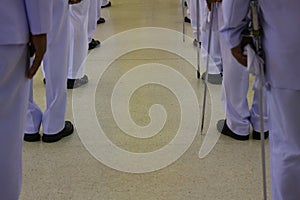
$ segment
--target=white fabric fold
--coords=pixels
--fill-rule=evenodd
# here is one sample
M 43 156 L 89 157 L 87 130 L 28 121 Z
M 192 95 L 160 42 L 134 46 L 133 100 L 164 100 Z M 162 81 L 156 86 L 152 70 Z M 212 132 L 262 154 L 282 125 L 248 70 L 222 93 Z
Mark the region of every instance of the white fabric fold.
M 250 45 L 247 45 L 245 48 L 245 52 L 247 55 L 247 71 L 255 77 L 252 87 L 253 87 L 253 90 L 257 90 L 260 89 L 265 86 L 265 80 L 264 72 L 262 69 L 262 73 L 264 74 L 260 74 L 261 72 L 260 68 L 263 67 L 264 67 L 264 60 L 259 56 L 256 53 Z

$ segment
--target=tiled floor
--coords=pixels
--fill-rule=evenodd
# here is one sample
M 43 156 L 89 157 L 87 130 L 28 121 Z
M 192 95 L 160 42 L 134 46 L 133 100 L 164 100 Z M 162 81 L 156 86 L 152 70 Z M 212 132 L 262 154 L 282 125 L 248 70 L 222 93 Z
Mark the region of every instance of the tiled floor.
M 204 86 L 202 81 L 196 79 L 195 65 L 196 61 L 196 50 L 192 44 L 193 38 L 187 37 L 184 44 L 180 33 L 182 29 L 181 2 L 168 0 L 124 0 L 122 1 L 112 1 L 113 7 L 103 9 L 103 15 L 106 19 L 106 23 L 97 27 L 95 38 L 103 41 L 102 46 L 90 52 L 86 64 L 86 72 L 90 80 L 88 84 L 73 91 L 68 91 L 68 104 L 66 118 L 73 121 L 77 130 L 74 134 L 56 143 L 50 144 L 40 143 L 24 143 L 23 170 L 23 188 L 20 200 L 26 200 L 153 200 L 231 200 L 262 199 L 261 142 L 252 140 L 241 142 L 219 135 L 214 124 L 224 116 L 221 104 L 221 86 L 208 85 L 209 90 L 205 126 L 202 135 L 199 127 Z M 39 105 L 45 107 L 44 88 L 40 72 L 34 82 L 36 100 Z M 187 24 L 187 35 L 192 36 L 191 28 Z M 152 106 L 158 103 L 162 106 Z M 268 143 L 266 148 L 268 153 Z

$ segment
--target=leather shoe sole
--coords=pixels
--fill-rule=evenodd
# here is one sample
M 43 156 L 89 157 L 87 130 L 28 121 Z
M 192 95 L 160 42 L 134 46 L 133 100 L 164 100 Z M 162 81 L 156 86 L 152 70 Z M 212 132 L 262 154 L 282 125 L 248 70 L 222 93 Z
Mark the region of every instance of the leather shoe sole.
M 100 24 L 105 23 L 105 19 L 101 17 L 97 20 L 97 24 Z
M 39 133 L 30 134 L 26 133 L 24 135 L 24 141 L 29 142 L 35 142 L 40 141 L 41 136 L 40 135 Z
M 99 40 L 91 39 L 93 40 L 89 43 L 88 48 L 88 50 L 91 50 L 101 45 L 101 42 Z
M 252 138 L 255 140 L 261 140 L 261 136 L 260 132 L 255 131 L 253 130 L 252 134 Z M 265 131 L 267 132 L 264 132 L 264 139 L 267 139 L 269 136 L 269 131 Z
M 43 142 L 47 143 L 51 143 L 56 142 L 67 136 L 71 135 L 74 131 L 74 128 L 71 122 L 70 121 L 66 121 L 65 124 L 65 126 L 63 130 L 56 134 L 50 134 L 52 135 L 47 134 L 43 134 L 42 139 Z
M 186 16 L 185 15 L 184 22 L 189 23 L 191 23 L 191 19 Z
M 227 125 L 226 120 L 219 120 L 217 124 L 217 130 L 224 135 L 228 136 L 234 139 L 243 141 L 248 140 L 249 140 L 249 135 L 239 135 L 235 133 L 231 130 L 230 129 Z

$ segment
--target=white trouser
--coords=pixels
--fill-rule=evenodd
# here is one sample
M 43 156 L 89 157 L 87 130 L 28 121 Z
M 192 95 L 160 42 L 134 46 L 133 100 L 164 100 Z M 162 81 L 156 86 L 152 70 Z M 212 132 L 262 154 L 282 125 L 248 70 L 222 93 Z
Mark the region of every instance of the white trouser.
M 98 7 L 97 12 L 98 20 L 101 16 L 101 7 L 103 3 L 103 0 L 97 0 L 98 4 L 96 5 L 98 6 L 97 9 Z
M 29 86 L 29 81 L 25 76 L 26 70 L 28 63 L 28 49 L 27 45 L 0 45 L 0 54 L 1 56 L 0 63 L 0 139 L 0 197 L 4 200 L 17 200 L 21 191 L 22 173 L 22 147 L 25 124 L 26 109 L 28 104 Z
M 98 4 L 98 0 L 90 0 L 89 10 L 88 19 L 88 42 L 89 44 L 92 40 L 92 38 L 96 30 L 97 23 L 98 17 L 98 8 L 99 10 Z
M 220 74 L 223 70 L 221 52 L 219 38 L 219 32 L 217 31 L 212 31 L 211 39 L 210 44 L 210 53 L 208 69 L 208 74 Z M 206 30 L 201 33 L 202 38 L 201 49 L 201 55 L 205 68 L 206 66 L 206 61 L 208 54 L 207 50 L 209 41 L 208 40 L 208 35 L 209 30 Z
M 75 4 L 70 6 L 70 30 L 71 28 L 70 35 L 70 40 L 71 38 L 70 47 L 69 63 L 68 78 L 71 79 L 76 79 L 84 77 L 84 66 L 88 51 L 88 17 L 90 0 L 83 0 L 79 4 Z
M 271 88 L 268 92 L 270 133 L 270 154 L 271 166 L 270 164 L 271 172 L 272 194 L 272 200 L 298 200 L 300 196 L 300 133 L 299 129 L 300 107 L 300 90 L 294 90 Z
M 222 99 L 225 111 L 228 126 L 231 130 L 237 134 L 242 135 L 248 135 L 250 130 L 250 123 L 255 131 L 260 131 L 259 115 L 258 98 L 257 92 L 254 93 L 252 105 L 250 111 L 248 104 L 247 95 L 249 87 L 249 73 L 247 72 L 245 67 L 238 63 L 232 55 L 231 51 L 224 39 L 222 34 L 220 34 L 220 43 L 222 55 L 223 69 L 222 95 Z M 266 97 L 266 92 L 264 89 L 264 100 L 263 104 L 264 110 L 264 125 L 265 131 L 269 130 L 268 127 L 268 123 Z M 217 9 L 218 13 L 218 23 L 222 26 L 223 22 L 222 7 L 218 5 Z
M 47 51 L 43 60 L 43 70 L 46 81 L 46 109 L 44 113 L 38 107 L 33 100 L 32 92 L 30 96 L 27 117 L 26 128 L 25 133 L 35 133 L 39 132 L 40 125 L 42 124 L 44 133 L 49 134 L 56 134 L 64 128 L 65 122 L 66 100 L 66 93 L 67 70 L 68 64 L 69 42 L 69 25 L 68 6 L 68 2 L 64 0 L 53 1 L 53 17 L 51 30 L 48 34 L 48 38 Z
M 197 40 L 197 12 L 196 8 L 197 8 L 196 4 L 196 0 L 188 0 L 190 1 L 186 1 L 188 2 L 189 10 L 190 14 L 191 24 L 193 31 L 194 36 Z M 201 13 L 200 6 L 199 4 L 200 17 L 199 21 L 201 18 Z M 200 37 L 201 33 L 201 29 L 200 27 L 199 40 L 201 41 Z M 200 24 L 201 26 L 201 23 Z
M 206 63 L 206 61 L 208 53 L 208 46 L 209 42 L 210 42 L 210 60 L 208 68 L 208 73 L 211 74 L 219 74 L 223 71 L 222 60 L 220 45 L 220 40 L 219 31 L 217 30 L 212 29 L 211 39 L 212 40 L 208 42 L 209 32 L 209 24 L 206 28 L 206 30 L 201 32 L 201 37 L 200 41 L 202 42 L 201 45 L 201 56 L 204 62 Z M 201 29 L 206 19 L 204 13 L 207 8 L 207 5 L 205 0 L 200 0 L 200 11 L 201 15 L 200 19 Z M 215 17 L 214 20 L 216 21 L 212 21 L 213 25 L 218 24 Z M 215 13 L 213 14 L 216 14 L 216 10 L 215 8 Z
M 210 43 L 210 56 L 208 69 L 208 73 L 211 74 L 218 74 L 223 71 L 222 70 L 222 61 L 220 49 L 219 38 L 219 32 L 217 31 L 212 31 L 212 34 Z M 199 36 L 201 43 L 201 56 L 204 63 L 205 64 L 206 64 L 208 44 L 209 43 L 208 38 L 209 34 L 209 30 L 203 31 L 201 31 L 202 29 L 202 25 L 204 24 L 204 20 L 206 20 L 204 15 L 204 11 L 206 6 L 206 4 L 204 0 L 200 0 L 199 3 L 199 8 L 200 16 L 199 14 L 200 20 L 199 18 L 200 26 L 200 30 Z M 197 21 L 196 0 L 190 0 L 191 25 L 193 29 L 194 37 L 197 38 Z

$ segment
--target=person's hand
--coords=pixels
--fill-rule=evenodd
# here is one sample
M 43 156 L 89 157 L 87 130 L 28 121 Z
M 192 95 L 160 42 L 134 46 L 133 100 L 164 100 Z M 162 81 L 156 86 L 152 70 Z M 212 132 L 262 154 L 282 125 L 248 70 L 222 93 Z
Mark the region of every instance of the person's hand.
M 244 66 L 247 66 L 247 57 L 248 56 L 244 55 L 244 47 L 248 44 L 252 45 L 252 39 L 248 37 L 243 37 L 243 38 L 240 44 L 236 46 L 231 49 L 232 54 L 238 62 Z
M 209 10 L 210 12 L 211 10 L 211 3 L 223 2 L 221 1 L 223 0 L 206 0 L 207 6 Z
M 32 64 L 28 70 L 27 75 L 28 78 L 31 79 L 33 78 L 42 62 L 44 55 L 46 51 L 47 45 L 47 35 L 45 34 L 41 34 L 37 35 L 32 35 L 31 38 L 31 44 L 35 52 L 34 51 L 35 56 L 34 60 Z M 33 52 L 29 52 L 32 54 L 33 54 Z
M 69 4 L 76 4 L 81 2 L 81 0 L 69 0 Z

